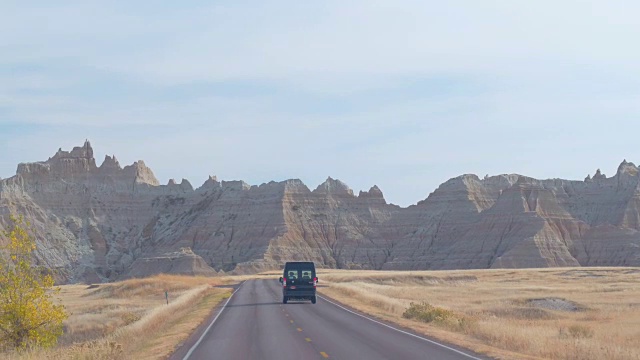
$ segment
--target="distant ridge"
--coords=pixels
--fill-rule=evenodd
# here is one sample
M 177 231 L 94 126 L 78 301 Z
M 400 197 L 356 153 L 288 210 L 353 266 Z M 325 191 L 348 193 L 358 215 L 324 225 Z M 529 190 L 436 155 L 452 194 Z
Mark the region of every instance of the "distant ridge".
M 196 189 L 185 179 L 160 185 L 152 171 L 141 160 L 122 168 L 115 156 L 106 156 L 101 165 L 97 167 L 90 142 L 69 151 L 60 150 L 45 162 L 19 163 L 16 176 L 0 181 L 0 227 L 6 227 L 9 214 L 24 214 L 33 226 L 38 245 L 37 260 L 54 271 L 60 282 L 105 281 L 131 276 L 144 276 L 156 272 L 216 273 L 221 271 L 241 273 L 273 268 L 288 260 L 312 260 L 325 267 L 377 269 L 446 269 L 573 266 L 640 266 L 640 169 L 632 162 L 622 161 L 615 175 L 607 177 L 598 170 L 583 181 L 539 180 L 516 174 L 492 176 L 463 175 L 446 181 L 425 199 L 406 209 L 387 203 L 381 190 L 375 185 L 357 195 L 344 183 L 330 177 L 312 191 L 299 180 L 294 179 L 253 186 L 241 181 L 219 181 L 214 175 Z

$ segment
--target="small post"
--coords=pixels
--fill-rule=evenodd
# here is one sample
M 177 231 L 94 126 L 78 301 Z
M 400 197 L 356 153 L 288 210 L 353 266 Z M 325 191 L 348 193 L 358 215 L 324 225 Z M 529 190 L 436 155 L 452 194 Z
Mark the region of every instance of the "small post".
M 168 291 L 165 291 L 166 304 L 168 305 Z

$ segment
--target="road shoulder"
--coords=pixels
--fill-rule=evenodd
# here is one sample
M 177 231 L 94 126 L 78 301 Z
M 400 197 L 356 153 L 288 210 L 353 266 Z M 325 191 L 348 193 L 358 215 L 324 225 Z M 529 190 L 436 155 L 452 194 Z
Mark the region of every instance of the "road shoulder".
M 242 284 L 242 282 L 236 283 L 238 284 L 215 286 L 217 288 L 228 289 L 228 291 L 211 309 L 209 313 L 189 336 L 186 340 L 179 344 L 174 352 L 169 356 L 168 360 L 183 360 L 192 347 L 196 344 L 208 328 L 214 319 L 220 314 L 223 309 L 223 307 L 227 300 Z

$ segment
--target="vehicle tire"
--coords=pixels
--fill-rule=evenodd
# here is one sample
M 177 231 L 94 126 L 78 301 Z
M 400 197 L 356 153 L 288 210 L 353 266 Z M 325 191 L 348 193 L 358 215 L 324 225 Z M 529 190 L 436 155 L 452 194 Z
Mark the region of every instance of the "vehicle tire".
M 311 299 L 311 303 L 314 304 L 316 304 L 316 296 L 313 296 Z
M 283 297 L 282 303 L 285 304 L 287 304 L 288 300 L 288 298 L 287 297 Z

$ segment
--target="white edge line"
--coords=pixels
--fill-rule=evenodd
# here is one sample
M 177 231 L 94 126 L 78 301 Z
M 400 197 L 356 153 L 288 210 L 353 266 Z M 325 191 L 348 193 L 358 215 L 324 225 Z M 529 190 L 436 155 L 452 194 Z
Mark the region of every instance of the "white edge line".
M 233 296 L 241 287 L 246 281 L 245 279 L 240 285 L 231 295 L 227 300 L 223 306 L 212 321 L 208 326 L 196 343 L 192 346 L 188 352 L 184 357 L 183 360 L 187 360 L 191 356 L 194 351 L 199 345 L 210 329 L 214 324 L 218 318 L 222 313 Z
M 452 351 L 465 356 L 471 359 L 478 360 L 483 360 L 473 356 L 466 353 L 445 345 L 429 339 L 416 335 L 406 331 L 401 330 L 389 325 L 379 321 L 375 320 L 344 307 L 334 302 L 329 300 L 323 296 L 317 295 L 317 296 L 330 303 L 348 312 L 356 315 L 371 321 L 389 328 L 399 332 L 422 340 Z

